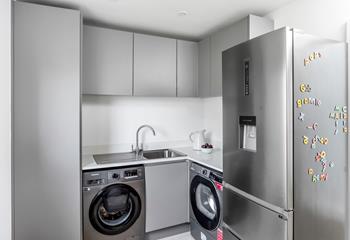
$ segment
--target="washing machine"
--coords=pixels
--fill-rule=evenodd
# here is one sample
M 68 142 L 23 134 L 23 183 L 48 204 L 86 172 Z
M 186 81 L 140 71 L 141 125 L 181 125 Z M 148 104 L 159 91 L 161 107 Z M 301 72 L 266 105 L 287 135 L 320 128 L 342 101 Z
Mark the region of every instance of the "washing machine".
M 191 234 L 195 240 L 223 240 L 223 230 L 222 226 L 223 212 L 222 208 L 223 206 L 223 177 L 222 173 L 213 170 L 195 163 L 191 163 L 190 170 L 190 216 Z
M 145 189 L 144 166 L 134 166 L 136 167 L 106 169 L 108 170 L 89 171 L 83 172 L 83 214 L 84 240 L 144 240 L 145 230 Z

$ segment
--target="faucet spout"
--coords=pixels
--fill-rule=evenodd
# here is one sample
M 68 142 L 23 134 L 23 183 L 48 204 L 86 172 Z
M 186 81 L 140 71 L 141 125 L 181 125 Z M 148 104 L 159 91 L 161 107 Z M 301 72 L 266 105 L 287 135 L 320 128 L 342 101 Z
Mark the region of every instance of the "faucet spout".
M 135 151 L 138 156 L 139 154 L 142 150 L 142 146 L 140 149 L 139 144 L 139 132 L 144 128 L 148 128 L 152 131 L 154 136 L 156 135 L 155 130 L 149 125 L 144 125 L 140 126 L 137 130 L 136 135 L 136 146 Z

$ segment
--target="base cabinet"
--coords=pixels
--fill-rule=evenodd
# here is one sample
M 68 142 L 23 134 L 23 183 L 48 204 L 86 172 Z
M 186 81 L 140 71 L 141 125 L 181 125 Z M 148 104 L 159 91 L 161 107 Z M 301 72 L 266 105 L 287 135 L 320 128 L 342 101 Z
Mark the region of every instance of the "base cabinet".
M 150 232 L 161 229 L 189 222 L 189 186 L 188 161 L 180 162 L 156 165 L 145 166 L 146 190 L 146 232 Z

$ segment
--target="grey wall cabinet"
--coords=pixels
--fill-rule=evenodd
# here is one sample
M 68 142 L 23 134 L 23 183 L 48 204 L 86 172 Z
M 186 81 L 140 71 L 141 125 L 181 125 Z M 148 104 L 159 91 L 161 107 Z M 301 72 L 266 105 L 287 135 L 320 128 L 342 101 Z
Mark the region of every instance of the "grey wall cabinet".
M 134 96 L 161 96 L 176 97 L 176 40 L 172 39 L 154 36 L 139 34 L 134 34 Z
M 210 80 L 211 64 L 211 60 L 210 56 L 211 52 L 211 41 L 210 37 L 209 37 L 199 42 L 199 62 L 198 66 L 199 70 L 198 76 L 198 82 L 199 96 L 202 97 L 208 97 L 211 95 L 210 92 Z
M 180 97 L 214 97 L 222 95 L 222 51 L 245 41 L 273 30 L 274 24 L 272 20 L 252 15 L 249 16 L 234 24 L 215 33 L 198 43 L 155 36 L 127 32 L 91 26 L 84 26 L 83 51 L 83 94 L 109 95 L 120 95 Z
M 177 97 L 198 97 L 198 43 L 189 41 L 177 40 Z
M 156 165 L 145 165 L 146 189 L 146 232 L 149 232 L 184 223 L 189 222 L 189 170 L 188 161 Z
M 86 94 L 109 95 L 132 95 L 133 67 L 133 33 L 92 26 L 84 25 L 83 32 L 83 93 Z
M 26 240 L 30 239 L 43 240 L 77 240 L 82 239 L 81 208 L 80 127 L 80 77 L 81 17 L 79 11 L 45 6 L 15 1 L 14 6 L 13 45 L 13 68 L 14 72 L 13 81 L 13 135 L 14 233 L 14 240 Z
M 236 23 L 217 32 L 199 43 L 199 81 L 200 97 L 213 97 L 222 96 L 222 51 L 232 47 L 250 39 L 266 33 L 274 29 L 274 22 L 268 19 L 252 15 L 249 16 Z

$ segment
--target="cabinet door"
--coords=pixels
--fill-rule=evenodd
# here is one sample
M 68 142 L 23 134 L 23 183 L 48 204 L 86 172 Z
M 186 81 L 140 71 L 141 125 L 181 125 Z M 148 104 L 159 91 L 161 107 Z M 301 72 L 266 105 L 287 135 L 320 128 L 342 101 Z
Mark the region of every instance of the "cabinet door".
M 198 71 L 199 69 L 198 78 L 198 82 L 199 96 L 202 98 L 206 97 L 210 97 L 210 71 L 211 67 L 210 66 L 211 62 L 210 55 L 210 38 L 206 38 L 199 43 L 199 48 Z
M 176 96 L 176 40 L 172 39 L 140 34 L 134 34 L 134 96 Z
M 222 96 L 222 51 L 226 50 L 238 44 L 248 40 L 249 36 L 248 31 L 248 18 L 246 18 L 241 21 L 236 23 L 230 27 L 222 30 L 218 32 L 211 36 L 211 54 L 210 56 L 211 60 L 210 87 L 211 85 L 210 96 L 213 97 Z
M 13 83 L 13 124 L 14 212 L 14 234 L 16 240 L 26 240 L 31 239 L 42 240 L 46 239 L 55 240 L 82 240 L 81 208 L 80 147 L 80 77 L 81 17 L 79 11 L 14 1 L 14 9 L 13 41 L 14 57 L 13 68 L 14 72 Z
M 184 223 L 189 222 L 189 191 L 188 162 L 178 162 L 176 163 L 172 163 L 166 164 L 145 166 L 146 188 L 146 232 L 149 232 Z
M 133 33 L 126 32 L 103 28 L 85 25 L 83 29 L 83 93 L 86 94 L 109 95 L 132 95 L 132 88 L 133 40 Z
M 192 42 L 188 41 L 178 40 L 177 43 L 177 97 L 198 97 L 198 45 L 196 42 Z

